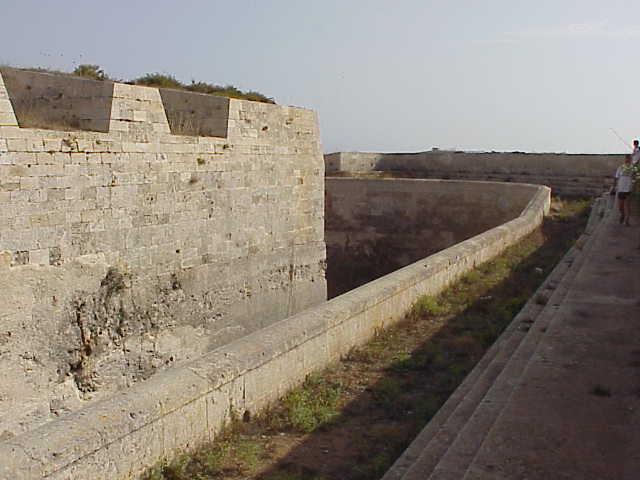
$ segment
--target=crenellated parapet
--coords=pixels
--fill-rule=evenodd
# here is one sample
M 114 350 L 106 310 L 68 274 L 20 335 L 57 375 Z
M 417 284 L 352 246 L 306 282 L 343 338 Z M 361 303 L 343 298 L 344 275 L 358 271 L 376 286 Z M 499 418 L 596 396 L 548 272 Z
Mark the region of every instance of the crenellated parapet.
M 0 280 L 8 299 L 0 304 L 2 335 L 9 331 L 0 360 L 8 393 L 0 398 L 0 433 L 13 436 L 152 376 L 157 371 L 200 356 L 208 350 L 326 299 L 324 224 L 324 168 L 315 113 L 304 109 L 197 94 L 2 68 L 0 78 Z

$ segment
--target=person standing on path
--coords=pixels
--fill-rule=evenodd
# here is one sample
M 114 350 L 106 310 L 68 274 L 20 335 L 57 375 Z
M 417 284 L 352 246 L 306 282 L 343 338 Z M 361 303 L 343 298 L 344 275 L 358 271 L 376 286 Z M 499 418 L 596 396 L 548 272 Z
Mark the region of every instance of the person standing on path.
M 631 192 L 632 192 L 635 179 L 638 174 L 638 167 L 632 163 L 632 155 L 625 155 L 624 163 L 617 168 L 615 175 L 615 182 L 614 187 L 617 194 L 618 206 L 620 213 L 620 224 L 624 223 L 628 227 L 630 224 Z
M 633 147 L 631 160 L 633 164 L 637 166 L 639 164 L 640 158 L 640 141 L 636 139 L 636 140 L 633 141 Z
M 633 140 L 633 149 L 631 159 L 632 164 L 636 167 L 636 180 L 639 174 L 640 176 L 640 140 Z M 635 203 L 636 207 L 635 208 L 640 212 L 640 182 L 636 181 L 631 194 Z

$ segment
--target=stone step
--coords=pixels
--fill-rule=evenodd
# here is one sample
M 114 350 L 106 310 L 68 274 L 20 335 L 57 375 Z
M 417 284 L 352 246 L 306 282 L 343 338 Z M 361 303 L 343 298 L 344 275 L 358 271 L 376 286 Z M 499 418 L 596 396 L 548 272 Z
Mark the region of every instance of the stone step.
M 403 478 L 419 457 L 420 471 L 424 473 L 432 470 L 454 440 L 458 431 L 470 417 L 478 404 L 526 334 L 524 329 L 529 327 L 530 323 L 543 308 L 534 302 L 529 302 L 492 346 L 425 428 L 384 477 L 383 480 L 395 480 Z M 540 291 L 549 286 L 565 272 L 566 269 L 556 269 L 540 288 Z
M 455 435 L 447 446 L 447 450 L 441 455 L 433 469 L 432 475 L 428 478 L 440 478 L 445 472 L 452 478 L 460 478 L 464 472 L 466 466 L 473 458 L 480 445 L 485 433 L 499 412 L 512 385 L 507 383 L 496 390 L 496 385 L 500 384 L 500 378 L 518 378 L 519 373 L 535 349 L 544 329 L 546 328 L 550 314 L 545 309 L 536 316 L 528 331 L 518 336 L 518 342 L 513 342 L 513 347 L 504 352 L 504 359 L 498 363 L 494 361 L 491 367 L 492 372 L 485 388 L 475 392 L 464 401 L 470 405 L 467 409 L 469 413 L 460 421 L 451 426 L 455 431 Z M 569 261 L 561 267 L 562 274 L 557 276 L 560 281 L 568 272 Z M 548 294 L 553 283 L 545 286 L 535 294 L 544 295 Z M 422 471 L 419 476 L 408 476 L 407 480 L 411 478 L 427 478 Z M 516 324 L 520 323 L 516 316 Z M 480 407 L 482 413 L 477 412 Z
M 459 431 L 457 436 L 433 470 L 431 476 L 425 478 L 442 480 L 463 479 L 485 439 L 522 376 L 547 330 L 556 317 L 556 312 L 567 294 L 574 279 L 581 269 L 587 257 L 586 253 L 593 243 L 589 241 L 591 232 L 596 223 L 592 221 L 590 230 L 586 230 L 578 246 L 571 249 L 558 267 L 562 273 L 553 290 L 548 289 L 543 285 L 534 296 L 532 300 L 536 302 L 541 294 L 549 300 L 527 334 L 487 392 L 465 424 Z M 600 203 L 593 209 L 592 216 L 596 221 L 599 217 Z
M 487 402 L 500 401 L 500 408 L 494 412 L 483 404 L 480 405 L 474 415 L 478 417 L 478 423 L 484 422 L 487 426 L 481 430 L 481 442 L 475 441 L 477 446 L 473 456 L 467 464 L 461 475 L 459 466 L 457 467 L 453 476 L 449 474 L 444 464 L 437 468 L 442 468 L 434 478 L 443 479 L 469 480 L 476 475 L 470 471 L 483 444 L 490 435 L 503 410 L 515 388 L 520 382 L 529 366 L 534 361 L 536 350 L 546 333 L 553 330 L 554 325 L 561 317 L 556 314 L 562 302 L 566 297 L 574 282 L 593 253 L 595 227 L 601 224 L 608 207 L 607 199 L 603 196 L 596 201 L 586 229 L 580 240 L 570 253 L 575 253 L 570 269 L 555 293 L 549 300 L 553 310 L 549 312 L 549 318 L 535 345 L 528 346 L 528 351 L 521 356 L 518 351 L 505 370 L 503 376 L 497 380 L 487 398 Z M 473 430 L 475 426 L 471 425 L 469 429 Z M 453 449 L 450 454 L 455 455 Z M 524 347 L 526 342 L 522 342 Z
M 430 465 L 434 466 L 453 440 L 456 429 L 451 424 L 458 423 L 469 415 L 468 408 L 465 402 L 472 398 L 472 394 L 481 391 L 480 383 L 486 388 L 491 382 L 487 371 L 497 357 L 503 358 L 510 344 L 518 340 L 517 329 L 513 327 L 507 329 L 485 354 L 475 367 L 441 407 L 436 414 L 381 480 L 395 480 L 404 479 L 406 474 L 418 459 L 425 468 Z M 516 325 L 513 321 L 511 325 Z
M 508 393 L 513 386 L 508 382 L 497 390 L 494 383 L 501 377 L 509 379 L 517 378 L 512 371 L 516 366 L 509 366 L 515 352 L 519 351 L 523 361 L 528 360 L 552 316 L 553 308 L 566 293 L 569 282 L 564 282 L 565 277 L 573 271 L 572 266 L 581 252 L 575 247 L 562 260 L 504 332 L 424 429 L 385 475 L 382 480 L 409 480 L 427 478 L 438 470 L 431 478 L 450 478 L 439 476 L 452 459 L 456 466 L 462 460 L 453 453 L 454 447 L 468 459 L 462 463 L 464 467 L 455 478 L 460 478 L 484 437 L 475 435 L 475 441 L 469 443 L 459 435 L 469 427 L 481 431 L 488 428 L 499 412 L 500 396 Z M 492 415 L 477 416 L 476 410 L 484 402 L 488 403 L 484 408 L 491 407 Z M 594 208 L 590 220 L 590 225 L 595 225 L 600 217 L 598 209 Z M 507 376 L 502 375 L 506 368 L 510 369 Z M 550 298 L 546 304 L 541 300 Z M 521 362 L 518 368 L 524 368 Z
M 609 210 L 601 227 L 593 234 L 586 261 L 579 269 L 559 310 L 504 408 L 485 437 L 462 479 L 467 480 L 527 479 L 531 480 L 566 479 L 601 480 L 638 479 L 640 458 L 637 454 L 640 444 L 640 402 L 638 391 L 637 347 L 640 343 L 639 325 L 640 315 L 640 286 L 637 274 L 640 258 L 638 250 L 638 225 L 628 228 L 618 224 L 616 212 Z M 607 394 L 600 396 L 594 390 L 601 385 Z

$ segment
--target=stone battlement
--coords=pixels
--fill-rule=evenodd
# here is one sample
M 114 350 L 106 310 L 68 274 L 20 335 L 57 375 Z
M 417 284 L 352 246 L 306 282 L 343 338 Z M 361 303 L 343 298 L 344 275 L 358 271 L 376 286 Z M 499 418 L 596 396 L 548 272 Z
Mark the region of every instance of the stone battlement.
M 209 350 L 326 299 L 324 226 L 324 172 L 316 114 L 304 109 L 196 94 L 8 69 L 2 69 L 0 81 L 0 251 L 4 251 L 0 279 L 4 301 L 0 305 L 0 366 L 5 374 L 3 394 L 0 398 L 0 436 L 18 435 L 147 378 L 159 370 L 197 357 Z

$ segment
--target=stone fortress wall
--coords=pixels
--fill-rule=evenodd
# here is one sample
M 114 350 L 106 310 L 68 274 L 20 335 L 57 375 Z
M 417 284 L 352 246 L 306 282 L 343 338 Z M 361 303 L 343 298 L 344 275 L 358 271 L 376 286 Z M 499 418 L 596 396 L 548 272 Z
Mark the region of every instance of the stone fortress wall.
M 413 153 L 383 153 L 339 152 L 325 155 L 326 169 L 327 174 L 351 173 L 398 172 L 425 178 L 511 182 L 542 184 L 551 187 L 555 194 L 571 196 L 598 195 L 612 185 L 612 178 L 616 168 L 623 160 L 622 155 L 604 154 L 529 153 L 519 152 L 489 152 L 477 153 L 457 151 L 431 150 L 433 151 Z
M 0 367 L 4 376 L 0 392 L 0 440 L 13 437 L 150 377 L 154 372 L 195 358 L 207 351 L 326 299 L 323 211 L 324 168 L 315 113 L 304 109 L 2 68 L 0 79 L 0 300 Z
M 315 114 L 306 110 L 138 87 L 3 70 L 0 79 L 0 201 L 0 288 L 8 294 L 0 305 L 0 363 L 8 380 L 0 394 L 0 479 L 130 479 L 160 459 L 213 438 L 232 413 L 257 412 L 316 370 L 320 369 L 402 317 L 420 295 L 437 293 L 465 272 L 491 258 L 536 228 L 549 208 L 550 190 L 543 186 L 486 183 L 482 185 L 423 180 L 375 181 L 327 180 L 327 222 L 366 224 L 367 217 L 391 222 L 400 210 L 409 222 L 426 206 L 443 212 L 443 219 L 431 214 L 434 223 L 449 221 L 441 204 L 468 187 L 480 197 L 466 199 L 468 206 L 483 205 L 487 213 L 494 210 L 499 219 L 479 215 L 473 233 L 457 232 L 467 239 L 325 303 L 324 171 Z

